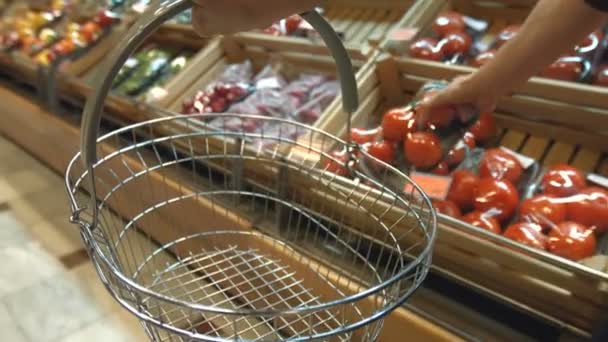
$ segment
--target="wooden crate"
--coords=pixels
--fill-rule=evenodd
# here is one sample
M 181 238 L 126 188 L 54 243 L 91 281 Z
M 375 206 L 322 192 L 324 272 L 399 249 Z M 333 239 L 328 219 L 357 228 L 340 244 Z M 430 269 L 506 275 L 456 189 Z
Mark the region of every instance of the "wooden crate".
M 447 275 L 548 320 L 562 324 L 574 331 L 589 331 L 608 309 L 608 258 L 604 256 L 595 257 L 580 263 L 571 262 L 546 253 L 521 246 L 499 236 L 479 230 L 460 221 L 439 214 L 439 228 L 434 257 L 434 267 Z M 608 136 L 602 126 L 584 129 L 576 128 L 565 123 L 561 125 L 540 120 L 535 114 L 538 110 L 548 117 L 552 115 L 552 106 L 541 107 L 534 101 L 528 107 L 523 101 L 518 112 L 506 112 L 500 106 L 496 114 L 500 129 L 498 143 L 535 159 L 542 165 L 550 165 L 560 162 L 567 162 L 586 171 L 608 176 Z M 406 104 L 427 79 L 406 74 L 407 63 L 385 55 L 380 57 L 376 69 L 367 71 L 359 85 L 365 95 L 353 119 L 353 127 L 368 127 L 379 122 L 385 110 L 393 106 Z M 341 118 L 344 114 L 338 110 L 321 128 L 343 137 L 346 133 Z M 582 119 L 574 115 L 562 119 L 574 122 Z
M 376 48 L 388 35 L 393 28 L 401 25 L 403 17 L 416 1 L 412 0 L 326 0 L 323 5 L 324 11 L 323 15 L 330 23 L 336 31 L 344 35 L 344 42 L 348 50 L 355 55 L 370 56 Z M 287 43 L 296 41 L 304 45 L 312 45 L 316 46 L 323 45 L 320 41 L 297 37 L 275 37 L 256 30 L 250 32 L 237 34 L 244 37 L 264 38 L 281 43 Z M 192 30 L 191 25 L 175 24 L 165 24 L 166 27 L 187 32 Z
M 186 67 L 168 81 L 165 85 L 166 95 L 149 104 L 165 107 L 178 96 L 195 81 L 195 77 L 200 74 L 197 65 L 207 58 L 203 48 L 209 41 L 192 34 L 165 28 L 150 37 L 145 44 L 151 43 L 180 49 L 185 48 L 191 49 L 194 53 Z M 75 65 L 68 65 L 67 69 L 59 74 L 57 84 L 60 95 L 73 97 L 80 101 L 85 100 L 88 95 L 92 93 L 96 74 L 99 67 L 99 63 L 90 63 L 94 60 L 98 61 L 105 57 L 108 51 L 100 49 L 92 51 L 87 57 L 87 62 L 83 68 L 79 62 Z M 106 108 L 125 122 L 133 122 L 145 120 L 147 107 L 144 103 L 143 97 L 135 98 L 122 97 L 111 93 L 106 100 Z
M 304 72 L 312 72 L 335 76 L 336 72 L 335 62 L 326 47 L 302 44 L 294 41 L 280 43 L 270 37 L 237 36 L 227 37 L 215 41 L 208 46 L 203 53 L 207 57 L 195 67 L 200 73 L 192 78 L 196 80 L 190 87 L 179 96 L 166 109 L 172 112 L 181 112 L 183 101 L 193 97 L 199 90 L 203 89 L 215 79 L 224 69 L 229 64 L 242 62 L 248 59 L 252 62 L 255 74 L 265 66 L 271 59 L 283 65 L 282 71 L 288 79 L 293 78 Z M 364 57 L 351 56 L 356 74 L 359 78 L 370 65 Z M 319 127 L 331 116 L 327 115 L 341 105 L 341 97 L 338 96 L 327 108 L 315 125 Z
M 417 15 L 411 15 L 404 23 L 402 28 L 411 29 L 418 34 L 408 37 L 412 39 L 387 41 L 384 45 L 385 50 L 390 51 L 396 55 L 406 55 L 410 42 L 421 36 L 428 36 L 431 32 L 431 24 L 438 14 L 447 10 L 454 10 L 470 16 L 484 19 L 490 22 L 490 31 L 497 32 L 509 24 L 520 23 L 526 18 L 536 1 L 532 0 L 512 1 L 503 1 L 497 0 L 487 1 L 435 0 L 425 1 L 426 6 L 420 10 Z M 518 95 L 532 97 L 539 101 L 546 101 L 571 104 L 587 106 L 604 115 L 608 115 L 608 88 L 573 82 L 562 81 L 539 77 L 534 77 L 524 86 L 516 92 Z M 450 65 L 439 62 L 429 61 L 404 56 L 402 57 L 403 67 L 411 74 L 434 79 L 451 79 L 459 75 L 469 74 L 477 70 L 471 66 Z M 517 108 L 517 103 L 511 103 L 510 107 Z

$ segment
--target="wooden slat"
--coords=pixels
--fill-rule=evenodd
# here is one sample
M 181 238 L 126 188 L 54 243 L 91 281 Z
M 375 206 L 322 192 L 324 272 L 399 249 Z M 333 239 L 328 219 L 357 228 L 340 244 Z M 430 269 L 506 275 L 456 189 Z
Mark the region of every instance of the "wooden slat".
M 515 130 L 508 130 L 504 135 L 501 141 L 500 140 L 500 145 L 508 148 L 515 151 L 519 151 L 519 150 L 523 143 L 526 137 L 526 134 Z
M 570 164 L 586 172 L 592 172 L 598 164 L 602 154 L 596 151 L 584 148 L 581 148 L 576 154 Z
M 524 145 L 521 149 L 521 153 L 532 158 L 536 160 L 541 160 L 542 156 L 544 155 L 549 144 L 549 142 L 547 139 L 534 136 L 529 136 Z
M 551 147 L 548 152 L 543 161 L 543 165 L 550 166 L 559 163 L 568 163 L 570 160 L 575 150 L 575 146 L 568 144 L 560 142 L 555 142 Z

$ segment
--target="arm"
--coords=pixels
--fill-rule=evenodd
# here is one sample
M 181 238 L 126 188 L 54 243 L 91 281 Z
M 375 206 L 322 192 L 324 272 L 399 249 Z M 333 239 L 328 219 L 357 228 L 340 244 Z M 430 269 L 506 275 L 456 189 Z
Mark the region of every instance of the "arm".
M 256 28 L 264 28 L 271 25 L 274 22 L 282 18 L 308 10 L 322 1 L 320 0 L 299 0 L 295 1 L 277 0 L 193 0 L 195 4 L 193 11 L 193 25 L 195 29 L 200 35 L 205 36 L 222 33 L 235 33 L 250 30 Z
M 429 100 L 423 107 L 423 118 L 429 109 L 438 106 L 446 105 L 471 104 L 477 107 L 482 111 L 493 111 L 498 98 L 523 85 L 531 77 L 535 75 L 546 66 L 552 63 L 562 54 L 569 51 L 592 31 L 601 25 L 608 17 L 606 13 L 598 9 L 606 6 L 607 1 L 603 0 L 587 1 L 594 3 L 594 7 L 582 0 L 540 0 L 523 25 L 517 36 L 500 49 L 495 58 L 484 66 L 474 74 L 458 79 L 445 90 Z

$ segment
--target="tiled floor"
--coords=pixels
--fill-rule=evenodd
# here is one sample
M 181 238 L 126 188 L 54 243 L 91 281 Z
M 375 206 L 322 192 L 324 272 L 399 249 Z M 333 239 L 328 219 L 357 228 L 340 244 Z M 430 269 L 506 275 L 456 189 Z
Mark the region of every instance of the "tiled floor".
M 62 178 L 50 171 L 4 138 L 0 138 L 0 341 L 15 342 L 109 342 L 131 342 L 148 341 L 138 322 L 120 307 L 106 292 L 99 280 L 90 261 L 84 255 L 77 227 L 68 223 L 69 211 Z

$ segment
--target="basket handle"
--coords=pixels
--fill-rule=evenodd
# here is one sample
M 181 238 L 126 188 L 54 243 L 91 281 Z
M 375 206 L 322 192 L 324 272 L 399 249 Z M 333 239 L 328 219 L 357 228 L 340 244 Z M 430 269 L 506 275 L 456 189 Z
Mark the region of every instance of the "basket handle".
M 168 20 L 191 7 L 191 0 L 161 0 L 152 4 L 140 17 L 129 30 L 124 38 L 103 61 L 97 74 L 96 87 L 92 95 L 88 97 L 83 113 L 81 137 L 81 156 L 85 166 L 91 171 L 97 160 L 96 151 L 96 144 L 98 137 L 100 123 L 105 100 L 110 90 L 114 79 L 122 66 L 133 52 L 161 25 Z M 337 64 L 339 77 L 341 84 L 343 107 L 348 116 L 347 125 L 350 126 L 351 115 L 359 106 L 356 80 L 353 70 L 352 63 L 345 48 L 340 39 L 329 23 L 319 14 L 315 10 L 302 14 L 303 19 L 310 23 L 320 35 L 329 49 Z

